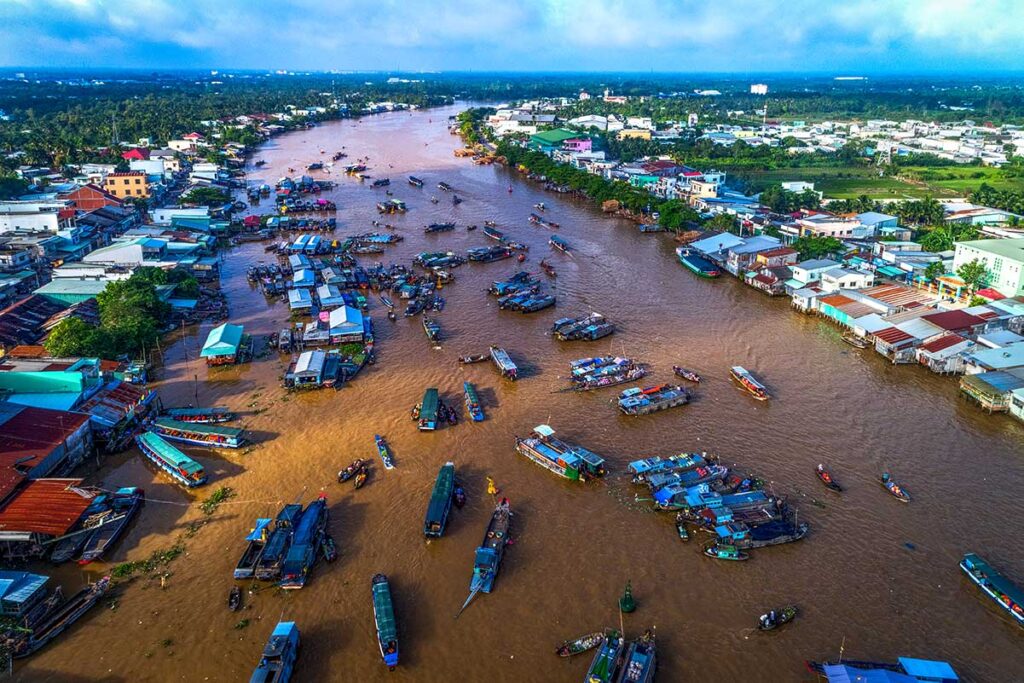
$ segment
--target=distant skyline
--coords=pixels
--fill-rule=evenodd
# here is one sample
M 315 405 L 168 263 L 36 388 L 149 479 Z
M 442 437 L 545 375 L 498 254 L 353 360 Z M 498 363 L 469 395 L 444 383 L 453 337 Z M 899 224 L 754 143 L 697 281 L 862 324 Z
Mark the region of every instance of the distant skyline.
M 396 0 L 220 0 L 0 0 L 0 67 L 99 67 L 159 69 L 211 68 L 242 69 L 419 71 L 510 71 L 801 72 L 846 74 L 1000 72 L 1024 70 L 1019 47 L 1024 36 L 1024 3 L 1011 0 L 847 0 L 792 0 L 780 3 L 749 0 L 701 2 L 659 0 L 523 0 L 505 3 L 482 0 L 425 3 Z

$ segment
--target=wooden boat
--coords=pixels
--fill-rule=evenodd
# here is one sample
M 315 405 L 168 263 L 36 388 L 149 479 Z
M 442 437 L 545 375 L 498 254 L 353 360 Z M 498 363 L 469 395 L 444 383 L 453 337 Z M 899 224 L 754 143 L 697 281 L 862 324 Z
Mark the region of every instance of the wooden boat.
M 353 487 L 357 489 L 361 488 L 365 483 L 367 479 L 368 474 L 365 468 L 354 477 L 353 483 Z
M 473 224 L 467 226 L 466 230 L 469 231 L 475 231 L 478 227 L 477 225 Z
M 452 190 L 454 188 L 445 182 L 439 182 L 437 186 L 440 190 L 447 192 Z
M 539 265 L 549 277 L 555 278 L 557 275 L 555 268 L 551 265 L 546 262 L 546 260 L 542 259 Z
M 709 279 L 714 279 L 721 275 L 721 268 L 712 262 L 684 247 L 681 247 L 676 250 L 677 256 L 681 264 L 692 272 L 701 277 Z
M 683 453 L 665 458 L 658 456 L 630 462 L 628 468 L 633 475 L 633 483 L 646 483 L 656 474 L 669 474 L 691 470 L 696 468 L 713 464 L 717 458 L 703 454 L 692 454 Z
M 880 479 L 881 485 L 894 497 L 901 502 L 906 503 L 910 503 L 910 496 L 903 488 L 894 481 L 893 481 L 888 473 L 883 473 Z
M 202 446 L 217 448 L 237 448 L 244 442 L 243 429 L 213 424 L 192 423 L 179 421 L 165 417 L 159 417 L 152 421 L 149 428 L 157 434 L 166 439 Z
M 553 247 L 565 253 L 569 253 L 571 250 L 567 242 L 562 238 L 556 235 L 551 235 L 549 239 L 549 244 Z
M 453 500 L 453 494 L 455 470 L 454 463 L 449 461 L 442 465 L 437 476 L 431 496 L 429 500 L 424 522 L 424 533 L 427 538 L 438 538 L 443 535 Z
M 30 634 L 18 634 L 8 646 L 14 659 L 28 656 L 39 650 L 70 627 L 102 598 L 110 586 L 110 577 L 106 576 L 96 582 L 83 588 L 40 618 L 39 622 L 35 625 Z
M 555 436 L 555 431 L 548 425 L 542 424 L 535 427 L 527 438 L 515 437 L 515 450 L 535 463 L 564 478 L 574 481 L 585 481 L 605 475 L 605 460 L 599 456 L 580 446 L 563 441 Z
M 337 547 L 333 537 L 326 533 L 323 533 L 321 539 L 320 548 L 321 554 L 327 563 L 333 562 L 337 559 L 338 555 Z
M 489 354 L 475 354 L 473 355 L 461 356 L 458 361 L 463 364 L 469 364 L 481 362 L 489 359 Z
M 682 513 L 677 513 L 675 524 L 677 529 L 677 533 L 680 539 L 684 541 L 689 541 L 689 534 L 686 525 L 686 520 Z
M 495 240 L 500 241 L 504 241 L 504 233 L 497 229 L 490 226 L 485 226 L 483 229 L 483 234 L 488 237 Z
M 135 437 L 136 442 L 145 457 L 168 474 L 177 482 L 189 488 L 195 487 L 206 483 L 207 479 L 205 471 L 201 465 L 190 458 L 156 434 L 151 432 L 143 432 Z
M 427 226 L 424 231 L 426 233 L 431 233 L 451 231 L 455 229 L 455 223 L 451 222 L 444 223 L 434 223 Z
M 233 420 L 235 416 L 228 408 L 216 406 L 207 408 L 173 408 L 165 411 L 168 417 L 181 422 L 200 423 L 216 423 L 225 422 Z
M 867 348 L 870 344 L 866 339 L 855 334 L 851 331 L 848 331 L 841 336 L 841 340 L 856 348 L 861 349 Z
M 959 564 L 960 567 L 968 577 L 974 583 L 997 604 L 1011 615 L 1018 625 L 1024 626 L 1024 592 L 1004 577 L 984 560 L 974 553 L 966 553 Z
M 376 188 L 379 187 L 389 186 L 390 182 L 389 178 L 381 178 L 376 180 L 372 183 L 372 187 Z
M 414 176 L 409 176 L 408 180 L 409 184 L 413 186 L 418 188 L 422 188 L 424 184 L 424 181 Z
M 649 683 L 653 681 L 656 664 L 656 639 L 652 631 L 648 630 L 638 639 L 630 643 L 627 649 L 617 683 Z
M 393 300 L 389 297 L 383 294 L 379 296 L 381 302 L 388 308 L 393 308 L 394 304 Z
M 825 468 L 823 464 L 819 464 L 816 469 L 816 474 L 821 481 L 828 489 L 838 493 L 838 492 L 842 492 L 842 488 L 834 479 L 829 471 Z
M 615 683 L 615 677 L 620 670 L 625 649 L 625 642 L 620 632 L 612 630 L 608 632 L 602 644 L 591 663 L 585 678 L 586 683 Z
M 774 630 L 792 621 L 797 615 L 798 611 L 796 606 L 787 606 L 778 610 L 774 610 L 763 615 L 759 620 L 758 629 L 762 631 L 769 631 Z M 771 621 L 770 616 L 773 611 L 776 617 Z
M 241 588 L 237 586 L 233 586 L 230 591 L 227 603 L 228 609 L 233 612 L 241 608 L 242 601 L 242 593 Z
M 676 375 L 691 382 L 699 383 L 703 380 L 697 373 L 678 366 L 673 366 L 673 370 Z
M 78 564 L 83 565 L 102 558 L 105 553 L 114 545 L 127 528 L 141 506 L 144 499 L 144 493 L 142 489 L 135 487 L 126 487 L 117 490 L 111 497 L 110 508 L 111 516 L 89 534 L 82 551 Z
M 453 501 L 456 507 L 461 509 L 464 505 L 466 501 L 466 496 L 463 486 L 456 484 L 453 494 Z
M 269 534 L 268 530 L 272 520 L 268 518 L 258 518 L 255 525 L 246 537 L 247 545 L 233 573 L 233 579 L 248 579 L 254 577 L 256 566 L 260 560 L 267 543 Z
M 397 635 L 397 627 L 393 607 L 393 603 L 388 578 L 383 574 L 377 574 L 372 578 L 371 587 L 375 624 L 379 648 L 383 661 L 391 672 L 397 667 L 399 660 L 399 649 Z
M 294 590 L 303 588 L 309 577 L 309 573 L 320 552 L 320 543 L 327 524 L 327 510 L 326 495 L 322 492 L 317 499 L 308 504 L 294 528 L 290 545 L 281 564 L 281 578 L 278 585 L 285 590 Z
M 249 683 L 287 683 L 291 680 L 300 642 L 299 630 L 294 622 L 279 622 L 275 627 L 265 647 L 261 658 L 251 678 Z
M 504 349 L 496 346 L 490 346 L 490 356 L 502 376 L 512 381 L 517 379 L 518 368 L 509 355 Z
M 766 389 L 751 373 L 741 366 L 733 366 L 730 370 L 731 377 L 736 381 L 756 399 L 761 401 L 768 400 L 770 397 Z
M 605 635 L 601 632 L 594 632 L 579 637 L 572 640 L 566 640 L 556 649 L 555 653 L 560 657 L 571 657 L 590 650 L 601 645 L 604 641 Z
M 632 387 L 621 392 L 618 401 L 619 408 L 625 414 L 635 416 L 643 415 L 683 405 L 689 402 L 690 394 L 684 387 L 665 384 L 646 388 Z
M 750 556 L 733 545 L 724 545 L 713 542 L 703 547 L 703 555 L 716 559 L 732 561 L 746 561 Z
M 338 480 L 340 484 L 347 481 L 364 469 L 367 463 L 362 459 L 357 459 L 338 473 Z
M 390 449 L 385 440 L 384 437 L 375 434 L 374 437 L 379 456 L 380 456 L 386 470 L 394 469 L 394 461 Z
M 431 318 L 424 315 L 423 320 L 423 325 L 424 331 L 429 341 L 433 343 L 438 343 L 441 331 L 440 324 Z
M 493 227 L 497 227 L 497 222 L 489 220 L 485 220 L 484 223 L 485 226 Z
M 81 552 L 94 530 L 101 525 L 116 521 L 116 516 L 112 514 L 109 495 L 101 494 L 94 497 L 92 501 L 81 515 L 80 527 L 53 542 L 53 548 L 50 554 L 50 561 L 56 564 L 60 564 L 80 556 Z
M 503 498 L 496 508 L 488 525 L 482 544 L 476 549 L 473 574 L 470 586 L 470 595 L 463 607 L 463 609 L 478 592 L 490 593 L 499 570 L 505 548 L 508 542 L 512 514 L 509 499 Z
M 485 415 L 478 395 L 475 386 L 468 381 L 463 384 L 466 408 L 470 415 L 472 420 L 478 422 L 485 420 Z
M 423 399 L 419 406 L 415 419 L 417 419 L 419 431 L 432 431 L 436 429 L 438 424 L 438 415 L 439 397 L 437 388 L 428 388 L 425 392 Z

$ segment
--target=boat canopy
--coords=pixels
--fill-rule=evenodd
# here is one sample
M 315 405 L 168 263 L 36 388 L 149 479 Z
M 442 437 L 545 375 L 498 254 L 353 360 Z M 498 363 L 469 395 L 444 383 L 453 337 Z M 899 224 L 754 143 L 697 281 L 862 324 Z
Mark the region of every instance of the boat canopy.
M 923 681 L 958 681 L 959 677 L 949 663 L 942 661 L 920 659 L 905 657 L 898 657 L 898 661 L 905 672 L 909 675 Z
M 434 522 L 441 523 L 445 517 L 452 498 L 452 494 L 454 486 L 454 472 L 455 468 L 453 463 L 449 462 L 442 466 L 438 474 L 428 506 L 426 517 L 427 526 Z
M 173 408 L 166 411 L 171 417 L 226 417 L 230 415 L 230 411 L 227 407 L 219 406 L 205 408 Z
M 436 414 L 439 402 L 438 390 L 435 388 L 428 388 L 425 392 L 422 402 L 420 413 L 421 418 L 433 420 L 436 419 Z
M 1002 594 L 1007 596 L 1018 605 L 1024 605 L 1024 592 L 1014 584 L 1001 575 L 997 570 L 984 560 L 974 553 L 969 553 L 964 556 L 963 560 L 969 570 L 980 571 L 984 576 L 985 581 Z
M 271 523 L 272 520 L 268 518 L 258 518 L 255 525 L 245 539 L 247 541 L 259 541 L 263 539 L 267 528 Z
M 202 475 L 204 471 L 201 465 L 170 444 L 158 435 L 151 432 L 143 432 L 139 437 L 146 447 L 152 451 L 165 462 L 190 476 Z

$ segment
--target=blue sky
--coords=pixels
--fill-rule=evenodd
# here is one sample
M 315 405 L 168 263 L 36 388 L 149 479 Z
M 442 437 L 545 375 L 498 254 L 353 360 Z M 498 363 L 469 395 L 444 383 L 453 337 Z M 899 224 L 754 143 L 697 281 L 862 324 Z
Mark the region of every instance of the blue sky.
M 12 0 L 0 0 L 0 66 L 398 70 L 489 70 L 715 72 L 805 71 L 854 73 L 938 71 L 949 72 L 1024 70 L 1024 0 L 698 0 L 431 0 Z

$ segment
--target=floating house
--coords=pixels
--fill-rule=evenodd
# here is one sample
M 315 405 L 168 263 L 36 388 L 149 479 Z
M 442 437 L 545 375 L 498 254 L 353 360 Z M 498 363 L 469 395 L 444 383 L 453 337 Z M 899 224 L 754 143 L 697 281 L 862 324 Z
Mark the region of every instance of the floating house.
M 364 321 L 363 314 L 357 309 L 347 305 L 343 305 L 330 312 L 329 325 L 331 343 L 363 342 L 364 338 Z
M 294 272 L 292 284 L 294 288 L 311 288 L 315 286 L 315 274 L 310 268 L 300 268 Z
M 339 356 L 335 353 L 330 354 L 322 350 L 303 351 L 291 364 L 285 376 L 284 384 L 288 388 L 316 388 L 333 385 L 338 373 Z
M 45 584 L 49 580 L 46 576 L 19 571 L 12 571 L 2 570 L 0 574 L 0 616 L 17 618 L 21 617 L 44 598 L 47 592 Z
M 311 310 L 312 306 L 312 299 L 308 288 L 295 288 L 288 290 L 289 307 L 292 312 L 307 312 Z
M 225 323 L 211 330 L 199 355 L 206 360 L 207 365 L 213 366 L 218 365 L 233 364 L 238 362 L 243 340 L 243 326 Z

